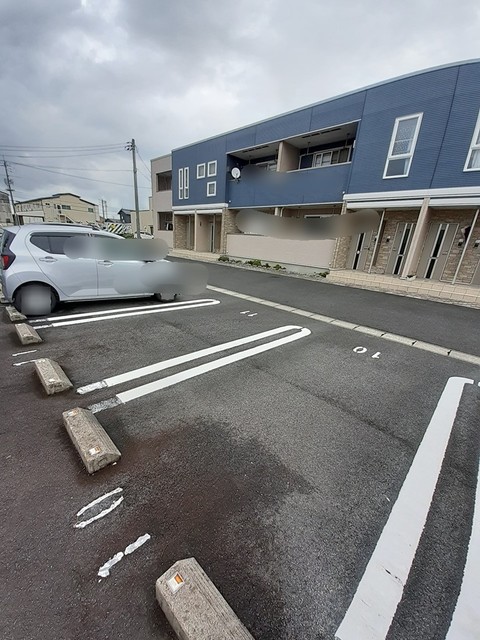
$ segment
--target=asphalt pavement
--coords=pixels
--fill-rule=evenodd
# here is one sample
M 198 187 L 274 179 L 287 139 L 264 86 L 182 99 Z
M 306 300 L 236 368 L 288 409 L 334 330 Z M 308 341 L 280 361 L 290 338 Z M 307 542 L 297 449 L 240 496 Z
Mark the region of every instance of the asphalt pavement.
M 480 408 L 479 367 L 209 290 L 197 298 L 214 301 L 204 306 L 160 306 L 151 299 L 64 305 L 46 328 L 37 329 L 45 342 L 29 347 L 21 346 L 5 313 L 0 329 L 2 423 L 0 535 L 2 554 L 1 637 L 9 640 L 48 639 L 165 639 L 175 637 L 155 600 L 155 580 L 177 560 L 194 555 L 256 640 L 332 639 L 345 618 L 378 543 L 388 529 L 395 506 L 400 507 L 409 470 L 414 468 L 441 398 L 442 416 L 453 403 L 450 378 L 466 378 L 448 436 L 413 562 L 386 636 L 387 640 L 445 639 L 461 594 L 474 514 L 480 446 L 478 423 Z M 479 355 L 477 310 L 209 264 L 209 282 L 213 285 Z M 88 476 L 63 426 L 62 412 L 77 406 L 96 407 L 96 416 L 123 454 L 119 463 Z M 48 356 L 59 363 L 73 382 L 74 390 L 47 398 L 29 360 Z M 112 512 L 82 528 L 75 528 L 78 511 L 93 500 L 120 487 L 124 500 Z M 152 537 L 101 577 L 97 573 L 104 563 L 146 533 Z M 408 502 L 397 532 L 408 536 L 416 516 Z M 433 464 L 429 452 L 417 478 L 420 497 Z M 126 373 L 123 379 L 81 395 L 75 390 Z M 182 357 L 165 369 L 142 371 L 137 369 Z M 119 309 L 137 307 L 150 313 L 127 316 Z M 402 555 L 390 541 L 386 554 Z M 388 610 L 379 593 L 378 606 Z

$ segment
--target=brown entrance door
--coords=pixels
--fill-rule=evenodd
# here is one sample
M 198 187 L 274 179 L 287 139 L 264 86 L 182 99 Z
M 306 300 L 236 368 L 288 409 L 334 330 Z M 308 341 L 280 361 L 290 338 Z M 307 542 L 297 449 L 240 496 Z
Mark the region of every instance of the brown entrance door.
M 408 253 L 412 239 L 415 225 L 415 223 L 411 223 L 399 222 L 397 226 L 392 247 L 385 272 L 387 274 L 400 275 L 402 270 L 405 258 Z
M 458 228 L 458 224 L 434 222 L 436 223 L 431 223 L 419 263 L 417 271 L 418 278 L 440 280 L 447 260 Z
M 368 254 L 374 235 L 374 231 L 361 233 L 357 236 L 352 237 L 348 259 L 347 264 L 347 268 L 355 270 L 364 270 Z

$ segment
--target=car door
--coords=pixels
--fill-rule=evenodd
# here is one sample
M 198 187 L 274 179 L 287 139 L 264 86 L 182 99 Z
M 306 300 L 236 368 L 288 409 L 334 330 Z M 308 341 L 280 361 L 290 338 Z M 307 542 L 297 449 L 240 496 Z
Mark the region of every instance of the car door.
M 88 233 L 42 231 L 40 232 L 34 231 L 26 237 L 26 245 L 37 267 L 51 283 L 60 294 L 62 298 L 85 299 L 95 298 L 98 293 L 97 269 L 96 260 L 91 258 L 69 258 L 64 251 L 65 242 L 72 237 L 89 237 Z
M 139 260 L 126 260 L 113 258 L 109 250 L 107 258 L 97 258 L 98 288 L 98 296 L 105 298 L 124 297 L 144 295 L 150 295 L 154 293 L 146 291 L 146 286 L 143 282 L 141 275 L 141 269 L 145 266 L 145 261 Z M 117 238 L 97 234 L 93 236 L 96 240 L 100 239 L 104 242 L 111 242 L 117 244 L 121 242 L 129 243 L 127 239 Z

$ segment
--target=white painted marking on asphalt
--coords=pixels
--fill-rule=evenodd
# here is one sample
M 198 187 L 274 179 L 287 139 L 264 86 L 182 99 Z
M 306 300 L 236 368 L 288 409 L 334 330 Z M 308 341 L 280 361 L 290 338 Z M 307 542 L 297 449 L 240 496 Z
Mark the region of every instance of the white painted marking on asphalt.
M 178 302 L 170 303 L 147 304 L 133 307 L 125 307 L 113 309 L 101 310 L 56 316 L 52 316 L 35 319 L 30 319 L 29 324 L 40 323 L 48 321 L 65 320 L 69 320 L 93 316 L 97 316 L 113 314 L 132 311 L 141 311 L 146 309 L 167 308 L 174 308 L 180 306 L 190 305 L 202 302 L 210 301 L 213 299 L 195 299 Z
M 462 394 L 465 384 L 472 384 L 474 380 L 458 377 L 450 377 L 447 382 L 388 519 L 350 605 L 335 635 L 338 640 L 384 640 L 387 634 L 401 598 L 427 517 Z
M 253 317 L 259 314 L 255 313 L 251 313 L 253 314 L 248 314 L 248 317 Z
M 35 329 L 42 329 L 54 327 L 58 327 L 75 325 L 114 319 L 153 314 L 171 311 L 178 311 L 209 306 L 213 305 L 220 304 L 220 300 L 213 300 L 198 301 L 202 303 L 194 304 L 185 304 L 180 307 L 181 303 L 178 303 L 178 306 L 166 308 L 166 304 L 160 308 L 151 309 L 150 306 L 147 310 L 124 313 L 117 313 L 110 315 L 97 316 L 74 320 L 60 321 L 42 325 L 37 325 Z
M 76 515 L 78 517 L 94 506 L 98 504 L 106 499 L 111 496 L 123 492 L 123 488 L 117 486 L 117 488 L 97 498 L 79 510 Z
M 14 362 L 12 366 L 17 366 L 15 367 L 21 366 L 25 364 L 34 362 L 37 360 L 33 359 L 31 360 L 29 360 L 15 363 Z
M 217 293 L 220 293 L 266 306 L 273 307 L 277 309 L 298 315 L 305 316 L 318 321 L 330 324 L 338 319 L 313 313 L 312 312 L 284 305 L 260 298 L 255 297 L 207 284 L 206 288 Z M 480 356 L 459 352 L 455 350 L 416 340 L 411 344 L 406 345 L 415 348 L 434 353 L 455 359 L 480 365 Z M 390 334 L 384 331 L 361 325 L 357 325 L 343 328 L 377 336 L 383 339 L 390 339 L 395 334 Z M 407 341 L 413 339 L 402 336 L 394 336 Z
M 356 353 L 362 354 L 365 353 L 367 350 L 368 349 L 362 346 L 357 346 L 359 347 L 356 347 L 352 350 Z
M 381 352 L 376 352 L 375 354 L 370 357 L 374 358 L 379 358 L 381 354 Z
M 98 403 L 92 405 L 87 408 L 94 414 L 107 409 L 113 408 L 123 403 L 121 401 L 116 395 L 115 397 L 107 399 Z
M 300 339 L 312 333 L 309 329 L 295 326 L 289 326 L 288 329 L 300 329 L 296 333 L 259 346 L 254 347 L 213 361 L 164 378 L 160 380 L 145 384 L 127 391 L 117 394 L 114 398 L 110 399 L 112 404 L 107 407 L 101 403 L 88 407 L 92 412 L 96 413 L 106 408 L 126 403 L 144 396 L 214 370 L 281 346 Z
M 36 349 L 27 351 L 24 352 L 20 352 L 12 354 L 12 357 L 16 357 L 22 355 L 24 355 L 36 352 L 38 350 Z
M 185 355 L 172 358 L 165 361 L 143 367 L 121 374 L 78 388 L 76 393 L 85 394 L 100 388 L 110 387 L 155 373 L 224 351 L 240 346 L 267 338 L 291 330 L 300 328 L 295 325 L 288 325 L 231 341 L 190 353 Z
M 477 477 L 477 482 L 474 511 L 471 532 L 461 588 L 446 640 L 478 640 L 480 625 L 480 582 L 479 578 L 480 574 L 480 466 Z
M 251 312 L 248 310 L 247 311 L 243 311 L 239 313 L 241 314 L 247 314 Z
M 100 568 L 98 572 L 98 576 L 102 577 L 106 577 L 110 575 L 110 570 L 112 567 L 123 559 L 125 555 L 129 555 L 144 544 L 152 538 L 148 533 L 141 536 L 135 541 L 127 546 L 123 552 L 119 552 L 117 553 L 105 563 Z
M 120 498 L 112 503 L 112 505 L 98 514 L 85 521 L 82 521 L 74 525 L 75 528 L 83 528 L 95 521 L 100 519 L 106 516 L 120 505 L 124 501 L 124 496 L 120 496 Z

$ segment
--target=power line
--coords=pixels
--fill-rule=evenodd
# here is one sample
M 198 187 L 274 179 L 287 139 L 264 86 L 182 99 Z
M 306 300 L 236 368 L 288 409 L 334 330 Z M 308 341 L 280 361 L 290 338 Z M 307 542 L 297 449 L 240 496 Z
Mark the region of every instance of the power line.
M 69 154 L 55 155 L 42 155 L 38 156 L 26 155 L 7 153 L 1 154 L 6 157 L 13 158 L 36 159 L 68 158 L 71 157 L 82 157 L 86 156 L 103 155 L 116 153 L 124 150 L 119 148 L 117 149 L 99 151 L 95 151 L 84 153 Z
M 145 167 L 149 175 L 151 174 L 151 170 L 146 164 L 140 154 L 138 150 L 138 146 L 137 145 L 136 151 L 138 156 Z
M 33 165 L 29 165 L 24 163 L 15 162 L 11 161 L 11 164 L 35 169 L 55 174 L 73 178 L 91 181 L 125 187 L 131 187 L 131 185 L 122 183 L 118 183 L 107 181 L 89 178 L 82 176 L 78 176 L 62 172 L 56 171 Z M 139 187 L 145 189 L 150 189 L 150 187 Z
M 59 169 L 68 171 L 70 170 L 81 171 L 100 172 L 98 171 L 107 172 L 125 172 L 130 173 L 130 169 L 106 169 L 80 168 L 64 167 L 60 167 L 45 165 L 41 168 L 55 169 Z M 13 161 L 12 164 L 18 164 Z
M 40 151 L 41 150 L 49 151 L 74 150 L 87 150 L 119 148 L 124 148 L 125 143 L 117 143 L 113 144 L 98 145 L 76 146 L 45 146 L 47 147 L 39 146 L 15 145 L 0 145 L 0 149 L 19 149 Z

